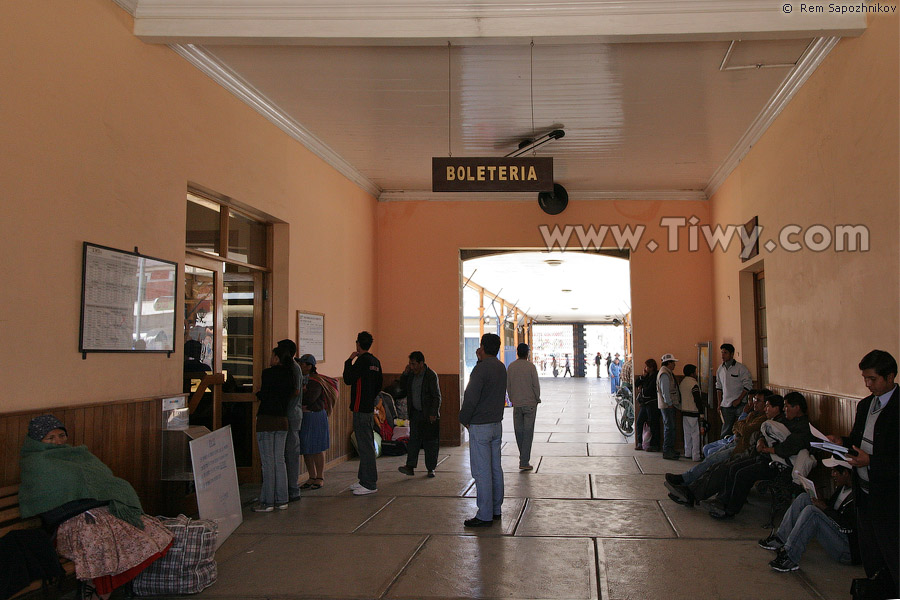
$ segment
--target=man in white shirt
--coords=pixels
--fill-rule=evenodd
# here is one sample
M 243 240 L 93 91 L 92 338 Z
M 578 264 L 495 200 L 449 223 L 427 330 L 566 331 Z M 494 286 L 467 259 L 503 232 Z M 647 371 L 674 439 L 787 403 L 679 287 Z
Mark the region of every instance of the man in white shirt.
M 738 362 L 734 358 L 735 347 L 729 343 L 724 343 L 720 347 L 723 364 L 717 369 L 715 386 L 719 410 L 722 421 L 721 437 L 731 434 L 733 425 L 748 393 L 753 387 L 752 377 L 746 366 Z
M 517 360 L 511 363 L 507 369 L 507 393 L 514 408 L 513 413 L 514 429 L 520 457 L 519 469 L 523 471 L 529 471 L 533 469 L 530 460 L 537 406 L 540 402 L 540 386 L 536 368 L 533 363 L 528 361 L 529 346 L 521 342 L 517 347 Z

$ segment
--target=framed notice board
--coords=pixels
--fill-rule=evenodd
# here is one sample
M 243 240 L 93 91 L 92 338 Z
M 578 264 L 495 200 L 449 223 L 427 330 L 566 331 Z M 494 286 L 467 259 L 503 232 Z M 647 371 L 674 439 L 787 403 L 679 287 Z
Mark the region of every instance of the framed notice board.
M 315 357 L 317 362 L 321 362 L 325 360 L 325 347 L 324 324 L 325 314 L 321 313 L 297 310 L 297 339 L 298 355 L 310 354 Z
M 170 353 L 174 351 L 176 320 L 176 300 L 177 263 L 98 245 L 84 242 L 79 350 L 83 355 L 89 352 L 141 352 Z

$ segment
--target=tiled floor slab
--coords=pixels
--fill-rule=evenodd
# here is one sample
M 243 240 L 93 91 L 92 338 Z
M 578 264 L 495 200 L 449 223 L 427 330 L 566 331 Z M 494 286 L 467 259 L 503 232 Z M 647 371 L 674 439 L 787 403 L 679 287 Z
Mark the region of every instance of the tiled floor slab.
M 671 460 L 663 459 L 661 453 L 649 453 L 640 451 L 636 451 L 634 455 L 637 462 L 642 472 L 649 474 L 664 474 L 669 472 L 679 474 L 691 468 L 697 464 L 691 460 L 686 460 L 682 458 L 678 460 Z
M 654 475 L 601 475 L 593 474 L 591 478 L 593 498 L 604 499 L 633 499 L 664 500 L 668 502 L 667 491 L 664 486 L 662 477 Z
M 570 433 L 566 432 L 556 433 L 552 433 L 550 437 L 550 442 L 554 443 L 565 442 L 604 443 L 620 443 L 627 440 L 616 430 L 615 432 L 585 433 Z
M 250 533 L 275 534 L 332 533 L 350 533 L 391 501 L 391 497 L 386 495 L 373 494 L 362 497 L 352 496 L 305 498 L 298 502 L 290 503 L 287 510 L 278 510 L 268 513 L 255 513 L 245 509 L 243 515 L 244 521 L 239 530 L 241 534 Z
M 248 550 L 231 558 L 228 562 L 220 566 L 217 583 L 203 592 L 202 597 L 283 598 L 374 598 L 380 597 L 423 541 L 425 536 L 367 536 L 362 545 L 358 535 L 279 535 L 268 537 Z M 390 548 L 390 552 L 379 551 L 374 555 L 364 549 Z
M 505 537 L 467 537 L 431 536 L 388 592 L 387 597 L 399 600 L 429 598 L 484 598 L 566 600 L 598 599 L 594 549 L 589 539 L 537 539 Z
M 502 441 L 506 442 L 506 446 L 516 447 L 516 437 L 512 425 L 505 427 L 502 436 Z M 550 432 L 543 432 L 535 431 L 533 434 L 533 442 L 538 443 L 545 443 L 548 441 L 551 434 Z
M 755 541 L 768 535 L 770 529 L 764 526 L 769 522 L 770 506 L 767 498 L 754 494 L 735 517 L 724 522 L 710 517 L 708 511 L 699 506 L 691 508 L 680 505 L 667 498 L 660 501 L 660 505 L 669 518 L 680 537 L 706 539 L 743 539 Z M 780 522 L 780 518 L 776 520 L 776 525 Z M 664 487 L 661 481 L 659 486 Z
M 636 453 L 630 443 L 588 443 L 588 456 L 624 456 L 633 457 Z
M 431 478 L 426 476 L 427 472 L 420 460 L 420 468 L 415 469 L 415 474 L 411 477 L 397 471 L 380 472 L 378 482 L 378 495 L 397 496 L 463 496 L 474 481 L 467 472 L 449 471 L 435 471 L 435 477 Z
M 539 499 L 529 500 L 515 536 L 638 537 L 668 538 L 676 536 L 656 501 L 630 500 L 566 500 Z
M 532 445 L 532 450 L 531 455 L 548 456 L 587 456 L 587 445 L 584 443 L 553 443 L 539 442 L 535 441 Z M 519 456 L 519 451 L 516 444 L 508 444 L 502 451 L 502 455 L 508 455 Z
M 777 600 L 800 600 L 825 598 L 847 598 L 853 569 L 833 564 L 835 569 L 844 571 L 840 578 L 844 584 L 839 594 L 833 595 L 834 584 L 820 581 L 794 573 L 778 573 L 770 569 L 767 564 L 773 554 L 743 541 L 673 540 L 642 540 L 605 539 L 597 541 L 602 545 L 601 557 L 604 561 L 609 593 L 612 600 L 633 600 L 651 598 L 663 598 L 674 600 L 694 600 L 698 598 L 746 600 L 770 599 Z M 662 574 L 676 574 L 676 578 Z
M 470 473 L 470 466 L 468 454 L 453 456 L 438 464 L 436 471 L 437 474 L 443 471 L 454 471 L 462 473 Z M 518 453 L 512 454 L 501 455 L 501 468 L 506 473 L 511 473 L 518 472 L 519 460 Z M 532 452 L 531 463 L 537 469 L 542 457 Z
M 398 497 L 357 531 L 363 534 L 441 534 L 464 535 L 511 535 L 524 505 L 524 499 L 510 498 L 504 500 L 501 520 L 486 528 L 465 528 L 462 522 L 476 515 L 477 509 L 475 498 L 424 498 Z
M 505 489 L 504 493 L 506 498 L 582 498 L 587 499 L 591 497 L 588 476 L 583 474 L 543 474 L 532 471 L 505 475 L 504 480 Z M 477 493 L 473 485 L 465 495 L 474 498 Z
M 537 470 L 542 473 L 591 473 L 611 475 L 622 474 L 641 474 L 633 458 L 629 457 L 557 457 L 549 456 L 543 458 Z
M 561 425 L 553 423 L 538 423 L 536 420 L 535 427 L 535 433 L 544 432 L 550 433 L 551 432 L 588 432 L 588 424 L 565 424 Z

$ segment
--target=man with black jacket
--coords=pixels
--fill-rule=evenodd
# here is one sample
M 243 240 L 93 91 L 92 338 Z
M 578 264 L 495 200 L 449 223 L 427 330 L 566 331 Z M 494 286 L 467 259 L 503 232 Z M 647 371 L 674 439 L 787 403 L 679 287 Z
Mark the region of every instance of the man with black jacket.
M 423 353 L 415 350 L 409 356 L 409 362 L 401 376 L 399 382 L 408 400 L 410 432 L 406 464 L 397 469 L 402 473 L 412 477 L 417 464 L 420 447 L 425 449 L 425 464 L 428 477 L 433 477 L 437 463 L 440 439 L 439 432 L 439 416 L 441 397 L 437 374 L 426 365 Z
M 843 564 L 859 564 L 859 553 L 855 530 L 856 522 L 853 490 L 851 485 L 852 468 L 848 463 L 831 458 L 824 460 L 823 464 L 832 468 L 832 477 L 835 489 L 827 503 L 804 492 L 796 498 L 786 512 L 779 528 L 768 537 L 757 542 L 763 548 L 777 551 L 776 558 L 769 563 L 772 569 L 779 572 L 788 572 L 798 570 L 800 559 L 809 541 L 815 537 L 831 557 Z
M 873 350 L 864 356 L 859 365 L 865 384 L 872 394 L 859 402 L 853 428 L 848 437 L 828 436 L 831 441 L 851 449 L 858 454 L 848 457 L 847 462 L 854 467 L 853 484 L 856 497 L 859 541 L 861 556 L 868 580 L 854 580 L 854 590 L 865 586 L 864 597 L 881 598 L 900 598 L 898 574 L 900 567 L 900 519 L 898 515 L 900 511 L 900 445 L 898 441 L 900 395 L 895 379 L 898 371 L 896 359 L 887 351 Z
M 344 363 L 343 376 L 344 383 L 351 386 L 351 402 L 350 409 L 353 413 L 353 427 L 360 459 L 358 474 L 359 481 L 351 486 L 354 495 L 365 495 L 377 492 L 377 474 L 373 419 L 375 399 L 382 387 L 382 368 L 379 360 L 369 352 L 374 338 L 369 332 L 363 331 L 358 334 L 356 341 L 356 349 Z

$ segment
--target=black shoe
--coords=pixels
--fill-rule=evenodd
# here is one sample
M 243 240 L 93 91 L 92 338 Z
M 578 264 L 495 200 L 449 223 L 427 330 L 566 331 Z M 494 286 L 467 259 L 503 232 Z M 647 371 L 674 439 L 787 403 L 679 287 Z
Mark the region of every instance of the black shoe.
M 477 517 L 474 517 L 465 521 L 464 522 L 464 526 L 469 528 L 490 527 L 493 525 L 493 521 L 486 521 L 482 520 Z
M 406 465 L 405 465 L 398 467 L 398 471 L 408 476 L 414 476 L 414 469 Z
M 709 515 L 713 518 L 719 520 L 725 520 L 733 518 L 736 514 L 730 512 L 725 509 L 714 509 L 709 511 Z
M 645 449 L 646 452 L 656 453 L 660 452 L 660 448 L 655 446 L 651 446 Z
M 795 563 L 790 559 L 785 551 L 781 550 L 775 558 L 769 564 L 772 569 L 779 572 L 789 572 L 799 570 L 799 565 Z
M 678 498 L 677 503 L 693 507 L 694 501 L 693 494 L 687 486 L 679 485 L 674 485 L 667 481 L 664 484 L 666 488 L 670 491 L 669 497 L 674 497 Z
M 680 456 L 678 453 L 674 452 L 664 452 L 663 454 L 663 458 L 669 460 L 679 460 Z
M 300 501 L 302 498 L 301 494 L 296 496 L 290 497 L 288 501 L 290 503 Z
M 762 548 L 768 550 L 778 551 L 784 544 L 780 539 L 774 531 L 773 533 L 766 538 L 758 540 L 758 545 Z
M 435 476 L 435 474 L 433 470 L 429 470 L 427 473 L 427 477 L 430 478 L 434 478 Z
M 665 480 L 673 485 L 684 485 L 684 481 L 683 476 L 671 473 L 665 473 Z
M 502 516 L 502 514 L 494 514 L 493 516 L 493 520 L 496 521 L 497 521 L 501 520 Z
M 669 493 L 667 497 L 676 503 L 684 506 L 693 507 L 693 502 L 687 501 L 680 498 L 674 494 Z

